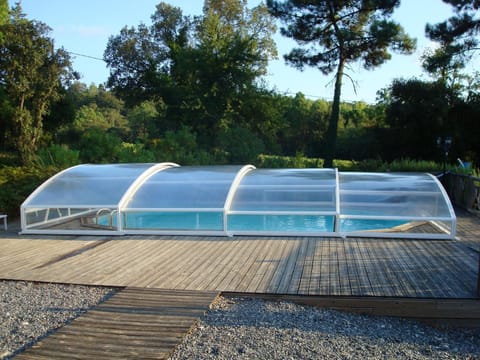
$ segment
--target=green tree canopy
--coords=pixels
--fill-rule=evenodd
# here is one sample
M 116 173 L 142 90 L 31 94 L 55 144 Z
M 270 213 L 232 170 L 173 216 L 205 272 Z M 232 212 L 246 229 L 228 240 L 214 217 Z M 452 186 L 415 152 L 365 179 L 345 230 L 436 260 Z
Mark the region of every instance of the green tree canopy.
M 441 46 L 425 56 L 423 65 L 426 71 L 440 78 L 445 82 L 452 79 L 467 64 L 475 50 L 478 50 L 478 35 L 480 31 L 480 18 L 479 13 L 480 1 L 476 0 L 442 0 L 446 3 L 452 6 L 454 11 L 454 16 L 442 22 L 435 24 L 427 24 L 425 31 L 427 36 Z
M 341 87 L 346 65 L 360 60 L 366 69 L 373 69 L 391 58 L 390 50 L 405 53 L 412 53 L 416 42 L 406 35 L 400 25 L 389 18 L 399 4 L 400 0 L 335 0 L 315 1 L 295 0 L 279 1 L 267 0 L 267 4 L 272 14 L 281 20 L 285 25 L 281 30 L 282 35 L 296 40 L 302 47 L 293 49 L 289 54 L 285 55 L 285 60 L 296 68 L 303 69 L 305 65 L 317 68 L 324 74 L 335 73 L 335 85 L 332 109 L 327 132 L 325 152 L 325 166 L 330 168 L 333 164 L 340 108 Z
M 26 19 L 19 4 L 11 10 L 9 22 L 0 26 L 0 30 L 3 34 L 5 40 L 0 48 L 0 85 L 4 88 L 13 109 L 13 131 L 15 144 L 23 163 L 27 164 L 32 161 L 43 133 L 43 119 L 53 101 L 58 98 L 63 81 L 69 80 L 73 75 L 70 66 L 70 59 L 68 53 L 62 49 L 55 49 L 52 38 L 47 37 L 51 29 L 43 23 Z
M 478 50 L 478 39 L 476 38 L 480 31 L 480 1 L 476 0 L 443 0 L 443 2 L 452 6 L 455 13 L 453 16 L 446 20 L 437 24 L 426 24 L 426 33 L 429 38 L 442 44 L 452 44 L 459 45 L 457 49 L 459 53 L 463 52 L 467 52 L 471 50 Z
M 205 1 L 204 17 L 197 19 L 195 37 L 196 41 L 195 46 L 182 53 L 182 58 L 178 63 L 176 78 L 183 85 L 184 107 L 187 124 L 201 135 L 208 135 L 199 137 L 199 142 L 204 144 L 209 142 L 215 145 L 219 142 L 212 134 L 222 133 L 232 126 L 239 125 L 247 120 L 241 114 L 246 99 L 256 86 L 256 81 L 267 72 L 268 58 L 276 56 L 276 48 L 272 38 L 275 28 L 273 21 L 265 7 L 261 6 L 250 9 L 246 6 L 247 2 L 243 0 L 225 0 L 221 1 Z M 191 118 L 194 122 L 188 123 Z M 254 119 L 248 119 L 248 123 Z
M 8 0 L 0 0 L 0 26 L 3 25 L 4 25 L 8 22 L 9 14 Z M 3 33 L 4 32 L 0 31 L 0 44 L 2 43 L 3 39 Z
M 165 3 L 161 3 L 156 6 L 156 11 L 151 18 L 153 23 L 150 27 L 142 23 L 137 27 L 124 27 L 118 35 L 110 37 L 104 54 L 104 58 L 110 70 L 108 85 L 122 98 L 127 101 L 127 105 L 136 105 L 146 100 L 155 100 L 165 95 L 166 89 L 173 87 L 170 76 L 175 65 L 176 55 L 180 50 L 188 45 L 192 27 L 190 18 L 183 16 L 181 9 Z
M 127 102 L 127 106 L 139 105 L 145 101 L 163 102 L 165 107 L 166 128 L 175 131 L 187 127 L 196 134 L 199 145 L 214 151 L 220 144 L 218 136 L 237 124 L 252 129 L 251 123 L 254 119 L 246 119 L 242 110 L 247 98 L 251 98 L 260 77 L 266 73 L 269 58 L 276 56 L 276 49 L 272 37 L 275 31 L 274 20 L 263 5 L 249 9 L 245 0 L 224 0 L 220 1 L 206 0 L 203 15 L 194 18 L 184 16 L 180 9 L 164 3 L 157 5 L 150 27 L 143 24 L 136 27 L 122 29 L 120 35 L 111 37 L 104 55 L 110 70 L 109 84 L 116 93 Z

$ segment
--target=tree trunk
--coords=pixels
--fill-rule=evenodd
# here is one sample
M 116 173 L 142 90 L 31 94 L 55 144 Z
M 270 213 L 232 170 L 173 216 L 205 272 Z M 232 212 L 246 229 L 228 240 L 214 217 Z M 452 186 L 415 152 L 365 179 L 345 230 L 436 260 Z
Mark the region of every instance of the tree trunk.
M 344 68 L 345 64 L 345 60 L 341 59 L 339 63 L 337 71 L 334 91 L 334 95 L 331 113 L 328 125 L 326 137 L 325 159 L 324 164 L 324 168 L 333 168 L 333 160 L 335 156 L 335 151 L 336 145 L 338 124 L 340 111 L 340 104 L 342 81 Z

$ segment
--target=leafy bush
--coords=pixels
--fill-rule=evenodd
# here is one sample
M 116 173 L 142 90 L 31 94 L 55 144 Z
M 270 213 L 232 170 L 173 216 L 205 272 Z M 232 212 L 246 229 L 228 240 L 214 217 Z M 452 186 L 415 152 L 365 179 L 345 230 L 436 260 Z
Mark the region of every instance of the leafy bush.
M 91 163 L 112 163 L 117 161 L 117 152 L 121 145 L 122 141 L 118 136 L 95 128 L 86 130 L 79 142 L 80 157 L 82 162 Z
M 178 131 L 167 131 L 163 138 L 153 140 L 152 148 L 155 154 L 155 157 L 158 162 L 166 161 L 173 162 L 183 165 L 203 165 L 216 163 L 211 155 L 198 147 L 196 135 L 190 128 L 185 126 Z
M 12 152 L 0 152 L 0 166 L 15 166 L 19 164 L 19 159 L 17 154 Z
M 41 148 L 38 152 L 35 162 L 39 167 L 46 167 L 51 166 L 59 168 L 65 168 L 70 167 L 76 165 L 80 163 L 80 152 L 76 150 L 69 149 L 67 145 L 52 144 L 52 145 L 46 148 Z
M 433 173 L 437 172 L 441 172 L 443 168 L 443 164 L 432 161 L 422 160 L 413 160 L 408 158 L 404 159 L 395 160 L 390 163 L 385 163 L 377 169 L 377 171 L 396 172 L 429 172 Z
M 11 216 L 15 217 L 19 216 L 19 209 L 22 202 L 42 183 L 47 179 L 52 176 L 60 170 L 59 168 L 51 167 L 39 168 L 41 167 L 5 167 L 0 169 L 0 212 L 4 212 Z
M 295 157 L 282 156 L 272 155 L 268 155 L 262 154 L 257 157 L 257 160 L 255 165 L 259 168 L 319 168 L 323 167 L 323 159 L 314 158 L 310 158 L 304 157 L 302 153 L 297 153 Z
M 250 163 L 254 161 L 257 157 L 260 154 L 265 150 L 265 146 L 262 140 L 258 138 L 255 134 L 245 127 L 240 126 L 236 126 L 225 131 L 221 136 L 221 145 L 223 149 L 225 149 L 227 156 L 227 162 L 233 164 Z
M 430 161 L 406 159 L 396 160 L 390 163 L 377 159 L 367 159 L 362 161 L 346 160 L 333 160 L 334 167 L 340 170 L 345 171 L 400 172 L 429 172 L 434 173 L 441 172 L 443 167 L 441 163 Z M 258 156 L 256 166 L 260 168 L 321 168 L 323 165 L 323 159 L 315 158 L 307 158 L 298 153 L 295 157 L 268 155 L 263 154 Z
M 136 144 L 131 143 L 127 143 L 123 142 L 120 146 L 117 152 L 117 158 L 119 163 L 146 163 L 155 162 L 155 156 L 153 152 L 149 150 L 145 149 L 144 145 L 140 143 Z

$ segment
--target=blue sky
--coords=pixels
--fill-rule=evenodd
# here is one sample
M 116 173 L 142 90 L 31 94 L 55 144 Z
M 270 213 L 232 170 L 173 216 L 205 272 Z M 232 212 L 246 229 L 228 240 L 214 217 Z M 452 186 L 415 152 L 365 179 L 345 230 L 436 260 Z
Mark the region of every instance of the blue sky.
M 102 58 L 109 37 L 118 34 L 122 26 L 136 26 L 140 23 L 150 24 L 150 17 L 161 0 L 23 0 L 20 3 L 27 18 L 42 21 L 52 28 L 51 36 L 55 39 L 55 45 L 59 47 L 63 46 L 67 51 Z M 415 76 L 427 79 L 420 66 L 420 57 L 426 49 L 434 46 L 424 35 L 425 23 L 438 23 L 451 16 L 451 9 L 440 0 L 402 0 L 402 4 L 396 11 L 394 15 L 395 20 L 401 23 L 409 35 L 417 38 L 417 52 L 411 56 L 396 55 L 388 62 L 373 71 L 363 70 L 358 64 L 354 64 L 347 73 L 357 82 L 357 94 L 349 80 L 345 78 L 341 98 L 346 101 L 358 101 L 375 102 L 377 90 L 386 87 L 396 78 L 409 78 Z M 317 70 L 311 68 L 301 72 L 285 64 L 282 55 L 290 51 L 295 43 L 276 34 L 275 38 L 280 59 L 271 61 L 266 79 L 268 86 L 282 93 L 295 93 L 300 91 L 310 97 L 330 100 L 333 95 L 333 74 L 325 77 Z M 102 61 L 76 56 L 73 60 L 74 69 L 82 74 L 81 82 L 101 84 L 107 80 L 108 70 Z M 201 15 L 203 0 L 165 0 L 170 4 L 180 7 L 185 15 Z M 249 0 L 249 6 L 256 6 L 261 0 Z M 480 61 L 476 58 L 472 66 L 478 65 Z M 16 0 L 9 0 L 12 7 Z

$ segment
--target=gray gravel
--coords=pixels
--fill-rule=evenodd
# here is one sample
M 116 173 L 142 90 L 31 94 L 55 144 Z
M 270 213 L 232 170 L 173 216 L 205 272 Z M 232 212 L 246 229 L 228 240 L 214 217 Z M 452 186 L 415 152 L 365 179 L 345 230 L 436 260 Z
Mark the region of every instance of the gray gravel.
M 440 330 L 402 319 L 364 316 L 302 306 L 286 302 L 268 302 L 256 299 L 229 299 L 220 297 L 210 310 L 199 322 L 192 332 L 188 334 L 172 355 L 171 360 L 186 359 L 383 359 L 480 359 L 480 330 Z M 9 359 L 14 355 L 73 319 L 113 294 L 115 290 L 107 288 L 8 281 L 0 281 L 0 359 Z
M 286 302 L 267 302 L 256 299 L 229 299 L 221 298 L 180 345 L 169 359 L 312 359 L 480 359 L 480 330 L 439 330 L 411 321 L 396 318 L 363 316 L 330 310 L 306 307 Z
M 115 292 L 111 289 L 98 287 L 37 283 L 18 281 L 0 281 L 0 359 L 9 359 L 15 354 L 23 350 L 63 325 L 69 322 L 100 302 Z

